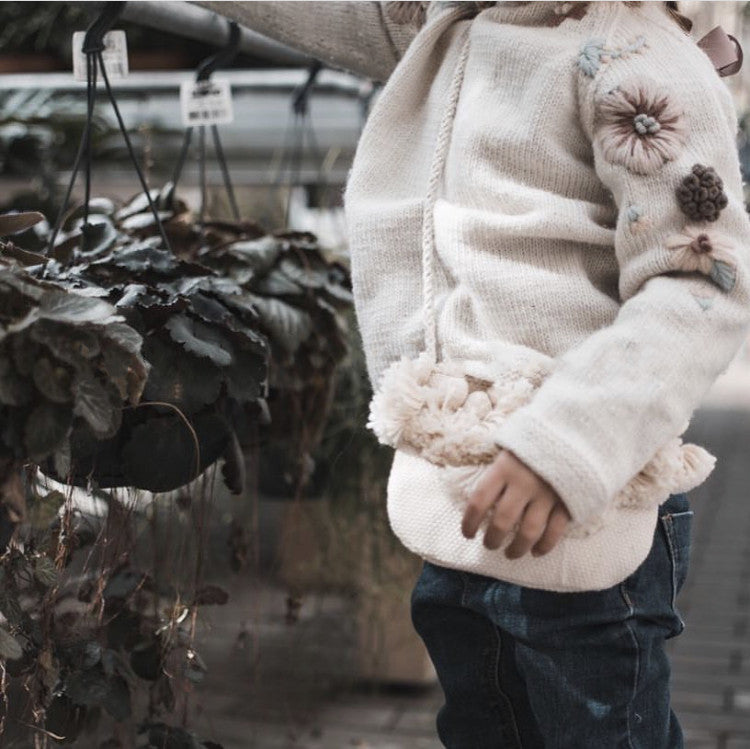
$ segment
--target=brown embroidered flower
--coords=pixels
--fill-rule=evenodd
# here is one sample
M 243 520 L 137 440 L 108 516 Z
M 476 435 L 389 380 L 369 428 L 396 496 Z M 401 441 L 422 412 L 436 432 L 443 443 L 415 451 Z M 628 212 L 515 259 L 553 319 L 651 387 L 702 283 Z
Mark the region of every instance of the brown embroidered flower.
M 693 221 L 714 221 L 718 218 L 720 213 L 728 204 L 728 199 L 723 190 L 723 181 L 713 168 L 698 163 L 693 165 L 690 174 L 682 180 L 677 189 L 677 199 L 681 210 Z
M 644 175 L 656 172 L 667 162 L 675 158 L 685 143 L 686 131 L 683 112 L 655 82 L 649 79 L 629 78 L 610 91 L 598 101 L 595 125 L 596 136 L 603 155 L 607 161 L 624 166 L 635 173 Z
M 675 270 L 696 271 L 710 277 L 723 291 L 731 291 L 736 281 L 736 267 L 734 246 L 728 237 L 716 231 L 707 232 L 702 226 L 688 224 L 678 233 L 669 237 L 664 245 L 672 252 L 672 264 Z

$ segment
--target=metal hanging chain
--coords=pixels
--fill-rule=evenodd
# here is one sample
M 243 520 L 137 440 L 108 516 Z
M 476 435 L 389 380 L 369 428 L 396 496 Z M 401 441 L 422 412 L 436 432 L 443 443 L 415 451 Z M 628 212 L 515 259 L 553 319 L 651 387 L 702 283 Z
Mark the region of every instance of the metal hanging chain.
M 196 69 L 196 82 L 208 81 L 216 69 L 231 62 L 236 56 L 239 48 L 240 26 L 232 20 L 229 24 L 229 37 L 226 47 L 202 61 Z M 239 224 L 241 217 L 225 154 L 221 142 L 217 125 L 213 124 L 211 128 L 215 152 L 234 219 Z M 203 227 L 205 216 L 207 191 L 206 156 L 206 140 L 205 133 L 206 125 L 199 125 L 199 161 L 201 196 L 199 224 Z M 186 126 L 178 161 L 173 173 L 172 184 L 176 188 L 182 174 L 192 140 L 194 126 Z
M 221 142 L 217 125 L 211 125 L 213 137 L 215 153 L 221 170 L 225 187 L 235 221 L 240 222 L 241 218 L 240 213 L 233 186 L 231 181 L 228 167 Z
M 97 66 L 101 69 L 102 78 L 130 157 L 160 232 L 164 248 L 172 251 L 160 217 L 151 197 L 150 191 L 138 161 L 111 87 L 104 63 L 103 52 L 105 48 L 103 39 L 124 8 L 126 2 L 111 2 L 106 4 L 101 13 L 88 28 L 83 42 L 82 51 L 86 56 L 87 66 L 87 119 L 81 139 L 64 200 L 59 211 L 47 250 L 48 255 L 52 253 L 67 209 L 78 172 L 85 157 L 86 163 L 85 176 L 86 180 L 85 189 L 84 227 L 88 225 L 91 184 L 92 149 L 91 138 L 97 79 Z
M 307 80 L 292 92 L 292 124 L 287 123 L 281 160 L 271 182 L 274 187 L 280 187 L 283 183 L 283 175 L 285 171 L 289 174 L 286 183 L 290 188 L 300 183 L 306 133 L 310 142 L 310 149 L 316 158 L 317 166 L 317 182 L 321 183 L 323 179 L 322 165 L 318 146 L 309 116 L 309 96 L 319 72 L 324 66 L 316 59 L 309 67 Z M 284 219 L 285 227 L 289 222 L 291 195 L 291 189 L 286 200 Z M 272 194 L 268 193 L 268 205 L 270 211 Z
M 87 225 L 89 220 L 89 208 L 91 188 L 92 141 L 91 136 L 96 93 L 97 77 L 97 70 L 96 59 L 89 55 L 86 56 L 87 70 L 87 117 L 85 134 L 86 144 L 86 169 L 85 192 L 84 225 Z
M 96 54 L 101 67 L 102 77 L 105 83 L 108 95 L 117 119 L 131 159 L 148 201 L 149 206 L 155 218 L 164 244 L 164 248 L 171 252 L 171 247 L 169 242 L 162 222 L 152 198 L 145 178 L 136 156 L 126 128 L 113 93 L 110 84 L 104 65 L 104 61 L 102 52 L 103 48 L 103 44 Z

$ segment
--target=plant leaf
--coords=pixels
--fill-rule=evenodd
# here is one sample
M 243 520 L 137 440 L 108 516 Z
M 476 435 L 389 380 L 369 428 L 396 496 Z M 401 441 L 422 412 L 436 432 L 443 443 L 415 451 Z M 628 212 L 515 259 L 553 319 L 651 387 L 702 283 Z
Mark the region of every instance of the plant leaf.
M 103 332 L 104 336 L 114 341 L 117 345 L 134 354 L 140 354 L 141 349 L 143 342 L 143 337 L 137 331 L 127 324 L 120 322 L 114 322 L 105 326 Z
M 274 265 L 281 251 L 281 246 L 278 240 L 270 235 L 267 235 L 254 240 L 233 242 L 225 251 L 230 254 L 252 269 L 255 274 L 264 274 Z
M 24 441 L 30 458 L 39 463 L 56 450 L 63 442 L 67 436 L 72 420 L 71 408 L 66 408 L 43 399 L 30 414 L 26 422 L 24 433 Z
M 170 318 L 164 326 L 170 333 L 172 339 L 181 344 L 189 352 L 201 357 L 210 359 L 216 366 L 226 367 L 232 363 L 232 354 L 229 345 L 215 329 L 194 320 L 184 315 L 175 315 Z
M 37 388 L 47 399 L 56 403 L 68 403 L 73 399 L 72 388 L 72 373 L 66 368 L 53 362 L 47 357 L 40 357 L 35 363 L 33 371 L 33 379 Z
M 89 223 L 80 225 L 81 237 L 81 251 L 89 255 L 97 255 L 105 252 L 113 247 L 118 238 L 118 232 L 109 217 L 101 215 L 89 217 Z
M 21 646 L 15 638 L 5 629 L 0 627 L 0 658 L 14 660 L 20 659 L 23 655 L 23 651 Z
M 104 388 L 93 376 L 81 374 L 76 376 L 74 385 L 75 397 L 74 413 L 84 418 L 96 436 L 100 439 L 111 437 L 116 433 L 120 425 L 121 413 L 120 409 L 114 405 L 110 396 Z
M 116 308 L 99 298 L 83 296 L 71 292 L 61 291 L 48 291 L 42 297 L 39 304 L 39 312 L 41 317 L 59 322 L 79 323 L 90 322 L 102 322 L 116 314 Z
M 13 361 L 8 356 L 6 351 L 0 353 L 0 403 L 12 406 L 20 406 L 25 405 L 31 402 L 33 395 L 33 388 L 28 379 L 21 376 L 17 373 L 13 365 Z
M 307 312 L 300 310 L 281 300 L 271 297 L 263 297 L 252 294 L 247 295 L 258 309 L 264 325 L 268 330 L 273 343 L 280 347 L 289 354 L 293 354 L 309 337 L 314 330 L 310 316 Z
M 34 559 L 34 575 L 41 584 L 47 587 L 52 587 L 58 582 L 58 572 L 52 559 L 43 555 Z
M 189 369 L 185 367 L 185 356 L 178 344 L 163 341 L 155 335 L 145 338 L 142 353 L 151 366 L 143 392 L 143 398 L 148 401 L 162 401 L 171 403 L 190 413 L 197 411 L 218 398 L 222 381 L 222 372 L 208 360 L 200 358 L 191 360 Z

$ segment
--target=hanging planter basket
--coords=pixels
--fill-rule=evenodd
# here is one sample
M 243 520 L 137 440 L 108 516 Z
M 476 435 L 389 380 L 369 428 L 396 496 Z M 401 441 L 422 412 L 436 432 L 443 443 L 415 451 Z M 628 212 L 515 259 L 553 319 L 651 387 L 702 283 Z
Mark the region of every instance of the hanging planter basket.
M 93 479 L 101 487 L 129 486 L 156 492 L 169 491 L 190 482 L 223 455 L 227 461 L 229 475 L 242 475 L 237 434 L 247 429 L 247 419 L 265 419 L 263 400 L 267 390 L 268 342 L 259 327 L 257 313 L 242 297 L 242 288 L 203 265 L 179 259 L 159 246 L 160 236 L 138 239 L 122 230 L 123 225 L 142 235 L 150 214 L 141 210 L 144 202 L 140 196 L 115 212 L 103 200 L 99 203 L 103 213 L 91 215 L 86 225 L 74 210 L 64 223 L 52 252 L 53 259 L 35 269 L 41 278 L 63 284 L 72 291 L 108 300 L 143 338 L 141 353 L 151 368 L 139 403 L 123 410 L 120 430 L 104 441 L 83 426 L 71 433 L 71 474 L 62 476 L 49 460 L 40 467 L 51 477 L 83 486 Z M 160 210 L 162 221 L 183 214 L 182 205 L 176 210 Z M 167 191 L 152 196 L 157 205 L 165 206 Z M 234 480 L 229 488 L 241 492 L 241 481 Z M 150 222 L 151 231 L 158 231 L 155 221 Z

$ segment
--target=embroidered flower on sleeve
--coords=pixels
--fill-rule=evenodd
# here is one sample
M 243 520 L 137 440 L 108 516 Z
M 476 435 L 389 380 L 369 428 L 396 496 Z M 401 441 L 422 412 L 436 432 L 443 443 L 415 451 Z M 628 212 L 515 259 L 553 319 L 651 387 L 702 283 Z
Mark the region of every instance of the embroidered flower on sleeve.
M 674 159 L 685 144 L 686 130 L 683 110 L 652 80 L 631 78 L 622 82 L 598 100 L 594 125 L 597 138 L 604 158 L 611 163 L 621 165 L 638 174 L 645 175 L 657 172 L 667 162 Z
M 709 277 L 724 291 L 731 291 L 736 281 L 736 267 L 734 246 L 729 238 L 717 231 L 707 232 L 703 227 L 688 224 L 678 233 L 669 237 L 666 241 L 665 247 L 672 252 L 672 263 L 675 270 L 696 271 Z
M 641 35 L 631 42 L 621 47 L 610 47 L 606 45 L 606 39 L 597 37 L 587 40 L 580 49 L 578 59 L 578 65 L 582 72 L 590 77 L 594 77 L 599 70 L 602 64 L 614 59 L 627 57 L 631 54 L 640 52 L 648 46 L 645 37 Z
M 677 189 L 677 199 L 681 210 L 693 221 L 715 221 L 723 208 L 727 207 L 728 199 L 723 190 L 723 182 L 721 178 L 712 167 L 697 163 L 693 165 L 689 175 L 683 179 Z

